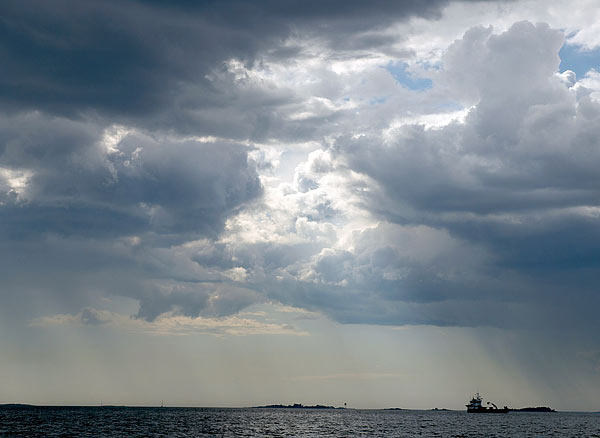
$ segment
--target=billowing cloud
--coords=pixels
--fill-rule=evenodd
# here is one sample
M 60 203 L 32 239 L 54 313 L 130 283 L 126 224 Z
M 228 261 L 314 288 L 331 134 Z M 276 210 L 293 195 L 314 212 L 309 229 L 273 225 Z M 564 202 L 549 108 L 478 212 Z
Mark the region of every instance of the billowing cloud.
M 385 138 L 375 134 L 355 138 L 339 137 L 335 148 L 352 168 L 373 178 L 382 189 L 364 200 L 371 209 L 390 221 L 405 224 L 422 224 L 449 231 L 453 237 L 482 247 L 490 257 L 484 269 L 478 266 L 478 272 L 485 277 L 472 284 L 464 284 L 451 291 L 455 299 L 466 296 L 479 300 L 473 291 L 486 296 L 493 294 L 500 301 L 529 301 L 532 313 L 537 300 L 545 300 L 557 312 L 575 319 L 581 308 L 597 302 L 593 277 L 597 274 L 597 267 L 598 189 L 597 168 L 600 158 L 597 148 L 599 104 L 591 95 L 577 92 L 578 85 L 566 83 L 556 74 L 559 62 L 558 53 L 563 41 L 562 33 L 545 25 L 520 22 L 501 34 L 494 34 L 490 28 L 473 28 L 448 48 L 440 76 L 440 83 L 451 83 L 458 99 L 475 103 L 463 122 L 454 122 L 442 127 L 429 129 L 421 125 L 401 125 Z M 436 287 L 440 299 L 448 299 L 440 293 L 452 283 L 444 281 Z M 565 309 L 563 302 L 569 295 L 574 303 Z M 570 281 L 579 277 L 575 291 Z
M 559 320 L 576 322 L 597 299 L 595 295 L 597 206 L 596 149 L 598 102 L 592 97 L 593 89 L 557 74 L 563 34 L 546 26 L 521 21 L 505 32 L 494 33 L 492 28 L 473 28 L 449 48 L 432 94 L 442 88 L 451 89 L 453 98 L 471 106 L 465 114 L 430 126 L 409 119 L 399 123 L 392 119 L 386 129 L 339 135 L 327 149 L 316 150 L 294 169 L 292 183 L 268 187 L 264 205 L 229 220 L 228 235 L 216 245 L 203 246 L 193 258 L 200 264 L 244 270 L 243 283 L 279 301 L 325 313 L 342 322 L 386 324 L 493 325 L 503 327 L 533 327 Z M 590 85 L 593 72 L 584 79 Z M 577 291 L 571 286 L 577 277 Z

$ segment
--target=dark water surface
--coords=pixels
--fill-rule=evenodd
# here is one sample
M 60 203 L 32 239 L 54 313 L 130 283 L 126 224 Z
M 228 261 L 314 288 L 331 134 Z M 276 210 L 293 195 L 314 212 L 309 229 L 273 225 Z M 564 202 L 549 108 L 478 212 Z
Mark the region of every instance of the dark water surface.
M 201 437 L 205 436 L 228 437 L 600 437 L 600 414 L 582 413 L 537 413 L 475 414 L 453 411 L 314 410 L 306 409 L 231 409 L 209 408 L 145 408 L 123 407 L 0 407 L 0 437 Z

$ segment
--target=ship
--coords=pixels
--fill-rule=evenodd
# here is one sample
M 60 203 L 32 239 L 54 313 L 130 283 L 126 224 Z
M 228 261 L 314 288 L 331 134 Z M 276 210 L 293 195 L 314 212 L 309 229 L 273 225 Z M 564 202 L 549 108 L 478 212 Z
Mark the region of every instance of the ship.
M 493 403 L 488 401 L 487 404 L 492 406 L 483 406 L 482 404 L 483 400 L 478 391 L 473 397 L 470 402 L 466 405 L 468 413 L 508 413 L 510 409 L 506 406 L 503 408 L 499 408 Z

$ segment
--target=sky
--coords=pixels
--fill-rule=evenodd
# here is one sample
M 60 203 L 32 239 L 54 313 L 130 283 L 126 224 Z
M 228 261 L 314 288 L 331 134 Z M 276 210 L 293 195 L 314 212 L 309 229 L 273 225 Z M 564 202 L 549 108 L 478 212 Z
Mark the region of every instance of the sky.
M 8 1 L 0 7 L 0 403 L 100 405 L 240 406 L 298 403 L 370 408 L 461 409 L 476 390 L 500 406 L 550 406 L 562 410 L 600 411 L 600 6 L 595 0 L 451 1 L 258 0 L 188 1 Z

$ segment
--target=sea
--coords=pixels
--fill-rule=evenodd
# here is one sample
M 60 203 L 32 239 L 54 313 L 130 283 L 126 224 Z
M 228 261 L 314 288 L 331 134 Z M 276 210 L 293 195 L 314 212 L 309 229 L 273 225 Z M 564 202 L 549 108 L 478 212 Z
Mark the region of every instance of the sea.
M 548 413 L 468 414 L 462 411 L 375 410 L 224 408 L 182 408 L 108 407 L 0 407 L 0 437 L 283 437 L 600 437 L 600 414 L 562 412 Z

